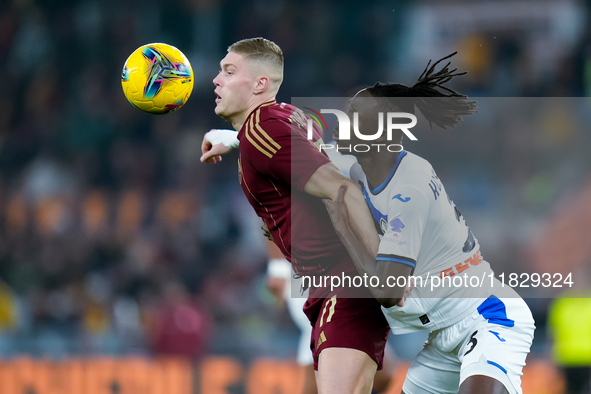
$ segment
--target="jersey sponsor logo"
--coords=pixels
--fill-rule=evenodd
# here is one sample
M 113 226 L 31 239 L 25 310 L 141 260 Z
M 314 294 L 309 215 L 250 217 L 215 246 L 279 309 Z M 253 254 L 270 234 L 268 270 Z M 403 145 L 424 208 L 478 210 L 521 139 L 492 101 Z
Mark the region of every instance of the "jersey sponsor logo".
M 478 251 L 472 255 L 472 256 L 461 263 L 459 263 L 452 267 L 447 269 L 440 272 L 440 277 L 442 278 L 446 276 L 452 277 L 463 272 L 469 268 L 473 266 L 477 266 L 483 262 L 483 258 L 481 255 L 480 251 Z
M 391 229 L 394 233 L 393 235 L 396 237 L 400 236 L 399 235 L 406 226 L 400 218 L 396 218 L 391 221 L 390 222 Z
M 411 200 L 411 198 L 409 197 L 402 197 L 401 194 L 398 194 L 393 197 L 392 196 L 392 200 L 397 199 L 405 203 Z
M 410 246 L 410 243 L 406 241 L 402 241 L 397 239 L 387 238 L 382 238 L 382 241 L 392 243 L 399 246 Z

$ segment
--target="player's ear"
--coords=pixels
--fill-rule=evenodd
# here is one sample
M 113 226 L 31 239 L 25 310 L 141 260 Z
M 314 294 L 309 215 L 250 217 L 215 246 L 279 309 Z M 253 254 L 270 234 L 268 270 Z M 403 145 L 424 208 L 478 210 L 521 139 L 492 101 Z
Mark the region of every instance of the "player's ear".
M 257 94 L 264 93 L 268 89 L 270 85 L 270 81 L 269 77 L 265 76 L 260 76 L 256 78 L 255 82 L 254 93 Z

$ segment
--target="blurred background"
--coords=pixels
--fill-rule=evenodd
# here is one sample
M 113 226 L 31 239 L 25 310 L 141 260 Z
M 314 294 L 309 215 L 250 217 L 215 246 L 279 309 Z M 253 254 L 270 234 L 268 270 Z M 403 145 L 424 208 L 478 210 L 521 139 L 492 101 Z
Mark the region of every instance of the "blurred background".
M 178 392 L 231 393 L 288 393 L 297 383 L 278 383 L 274 391 L 264 391 L 259 371 L 274 369 L 284 382 L 291 373 L 299 334 L 288 315 L 266 289 L 266 252 L 259 222 L 238 186 L 236 151 L 214 166 L 199 163 L 202 134 L 213 128 L 232 128 L 214 113 L 213 80 L 228 46 L 239 39 L 263 36 L 281 45 L 286 59 L 285 79 L 277 100 L 289 102 L 292 97 L 346 96 L 377 81 L 412 84 L 429 61 L 459 50 L 453 64 L 470 73 L 450 85 L 470 97 L 521 97 L 521 104 L 534 97 L 564 97 L 536 107 L 517 123 L 502 127 L 484 111 L 473 133 L 433 132 L 405 147 L 429 159 L 482 245 L 483 254 L 497 272 L 570 272 L 583 279 L 591 263 L 591 158 L 591 100 L 591 1 L 565 0 L 515 1 L 275 1 L 186 0 L 177 2 L 93 0 L 7 0 L 0 2 L 0 258 L 0 374 L 15 374 L 24 364 L 56 370 L 74 359 L 105 364 L 112 375 L 123 358 L 133 365 L 177 357 L 191 377 Z M 162 41 L 183 50 L 193 66 L 196 87 L 184 108 L 167 116 L 151 116 L 132 108 L 121 91 L 120 76 L 125 59 L 140 45 Z M 591 366 L 591 316 L 590 288 L 582 286 L 578 306 L 551 314 L 553 302 L 548 295 L 528 299 L 538 326 L 530 360 L 539 377 L 524 385 L 526 393 L 565 393 L 563 366 L 571 365 L 553 347 L 552 333 L 564 333 L 574 310 L 581 333 L 576 333 L 579 358 L 575 366 Z M 40 372 L 0 387 L 0 393 L 66 393 L 46 383 L 39 387 Z M 125 390 L 101 375 L 109 384 L 96 393 L 149 392 Z M 413 355 L 399 354 L 402 367 Z

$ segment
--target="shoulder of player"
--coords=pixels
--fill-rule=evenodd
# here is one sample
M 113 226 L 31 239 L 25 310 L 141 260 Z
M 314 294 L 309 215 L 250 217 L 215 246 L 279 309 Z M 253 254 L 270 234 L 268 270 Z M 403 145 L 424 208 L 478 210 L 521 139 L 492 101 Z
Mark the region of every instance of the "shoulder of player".
M 400 168 L 402 177 L 401 182 L 403 183 L 407 183 L 414 185 L 430 180 L 435 172 L 431 164 L 425 159 L 413 153 L 406 151 L 407 153 L 401 163 Z
M 350 177 L 353 181 L 357 183 L 359 180 L 363 179 L 364 175 L 363 171 L 360 164 L 356 162 L 351 166 L 350 171 Z
M 285 111 L 280 111 L 282 104 L 271 103 L 262 105 L 256 109 L 247 120 L 244 126 L 244 140 L 249 141 L 243 145 L 241 139 L 241 150 L 254 148 L 270 158 L 280 150 L 285 138 L 290 136 L 290 125 L 288 121 L 289 116 L 285 117 L 282 113 L 289 114 L 289 110 Z
M 433 168 L 429 161 L 411 152 L 405 150 L 406 154 L 403 161 L 403 165 L 409 169 L 419 172 L 425 172 L 430 174 Z
M 408 152 L 401 163 L 400 169 L 400 176 L 396 178 L 394 183 L 387 189 L 391 199 L 399 199 L 404 200 L 405 196 L 397 197 L 400 193 L 417 196 L 422 195 L 428 201 L 427 197 L 430 192 L 429 184 L 435 174 L 433 168 L 429 162 L 421 157 L 412 153 Z
M 279 122 L 289 124 L 291 123 L 292 106 L 288 104 L 284 103 L 275 103 L 271 104 L 264 104 L 260 106 L 257 110 L 259 114 L 258 118 L 260 123 L 270 123 Z
M 251 128 L 258 130 L 264 130 L 264 132 L 272 136 L 291 135 L 291 120 L 290 118 L 291 114 L 290 105 L 283 103 L 280 104 L 276 103 L 269 105 L 263 105 L 256 109 L 255 112 L 251 118 Z

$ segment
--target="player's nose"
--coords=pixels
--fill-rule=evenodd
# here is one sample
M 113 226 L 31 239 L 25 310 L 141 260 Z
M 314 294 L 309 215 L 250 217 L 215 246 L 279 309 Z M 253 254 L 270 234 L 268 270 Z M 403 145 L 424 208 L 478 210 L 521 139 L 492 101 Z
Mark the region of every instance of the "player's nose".
M 220 86 L 220 82 L 219 79 L 220 73 L 218 73 L 214 79 L 212 80 L 214 81 L 212 81 L 215 86 Z

